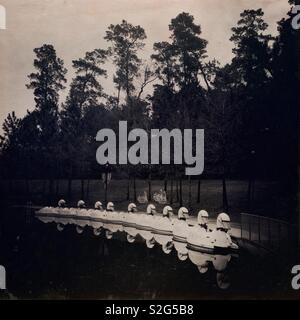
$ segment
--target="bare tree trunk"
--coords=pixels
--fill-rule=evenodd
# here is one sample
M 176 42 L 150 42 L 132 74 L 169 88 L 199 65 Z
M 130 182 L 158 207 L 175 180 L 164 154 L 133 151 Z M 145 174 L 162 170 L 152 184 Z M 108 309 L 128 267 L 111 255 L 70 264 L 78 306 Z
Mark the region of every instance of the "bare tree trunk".
M 71 200 L 72 186 L 72 180 L 70 177 L 68 180 L 68 199 L 69 203 Z
M 248 184 L 248 208 L 249 212 L 252 211 L 253 207 L 254 195 L 254 179 L 250 178 Z
M 49 197 L 51 201 L 53 200 L 54 196 L 54 181 L 51 177 L 49 180 Z
M 179 180 L 180 178 L 179 183 L 179 190 L 180 188 L 179 193 L 179 203 L 181 208 L 183 205 L 182 189 L 182 179 L 180 176 Z
M 136 186 L 136 178 L 135 173 L 133 179 L 133 185 L 134 197 L 134 201 L 135 203 L 137 199 Z
M 177 170 L 175 166 L 174 173 L 176 185 L 176 202 L 179 202 L 179 192 L 178 179 Z
M 173 181 L 174 183 L 173 173 L 171 176 L 171 183 L 170 198 L 170 204 L 173 204 Z
M 226 211 L 228 210 L 228 204 L 227 189 L 225 175 L 223 174 L 222 182 L 223 192 L 223 210 Z
M 178 177 L 176 177 L 176 202 L 179 202 L 179 186 Z
M 59 194 L 59 179 L 56 179 L 56 189 L 55 192 L 57 198 Z
M 43 197 L 45 200 L 46 196 L 46 181 L 47 180 L 43 179 L 42 184 L 42 191 Z
M 108 202 L 107 196 L 108 192 L 108 184 L 107 177 L 108 179 L 108 175 L 106 172 L 105 177 L 104 186 L 105 198 L 104 203 L 105 201 L 105 207 L 107 206 Z
M 127 188 L 127 194 L 126 199 L 129 200 L 130 200 L 130 171 L 128 168 L 128 173 Z
M 191 187 L 191 177 L 189 174 L 188 179 L 188 185 L 189 183 L 188 189 L 189 187 L 188 191 L 189 189 L 188 194 L 188 205 L 190 209 L 191 207 L 192 198 Z
M 148 200 L 151 201 L 152 199 L 152 181 L 151 166 L 149 170 L 148 181 Z
M 167 177 L 165 177 L 164 184 L 164 191 L 167 192 L 168 182 Z
M 197 203 L 199 203 L 200 205 L 201 199 L 201 180 L 200 175 L 198 179 L 197 194 Z
M 84 179 L 81 179 L 81 199 L 84 199 Z
M 90 179 L 87 180 L 86 195 L 86 199 L 89 200 L 90 185 Z

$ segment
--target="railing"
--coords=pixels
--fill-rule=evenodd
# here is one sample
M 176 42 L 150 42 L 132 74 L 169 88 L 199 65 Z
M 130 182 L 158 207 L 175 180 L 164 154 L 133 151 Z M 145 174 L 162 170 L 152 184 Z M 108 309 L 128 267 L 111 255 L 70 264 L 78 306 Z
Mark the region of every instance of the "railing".
M 248 240 L 261 246 L 267 249 L 274 251 L 288 251 L 295 248 L 298 243 L 298 230 L 297 226 L 288 223 L 283 221 L 262 216 L 255 215 L 243 213 L 241 213 L 241 239 Z

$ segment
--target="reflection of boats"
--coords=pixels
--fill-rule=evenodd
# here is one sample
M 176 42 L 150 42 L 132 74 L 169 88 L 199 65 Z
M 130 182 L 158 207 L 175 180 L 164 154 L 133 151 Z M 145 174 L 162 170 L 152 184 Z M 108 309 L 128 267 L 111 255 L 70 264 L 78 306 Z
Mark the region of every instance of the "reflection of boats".
M 200 273 L 204 273 L 208 270 L 209 264 L 213 259 L 213 255 L 203 252 L 200 251 L 188 250 L 188 256 L 191 262 L 196 265 Z
M 228 266 L 232 258 L 232 254 L 216 254 L 218 251 L 211 245 L 211 251 L 207 250 L 208 245 L 203 246 L 203 236 L 214 234 L 205 227 L 207 220 L 202 218 L 208 217 L 198 215 L 198 221 L 196 225 L 192 227 L 189 226 L 186 220 L 188 213 L 187 208 L 180 208 L 178 216 L 181 219 L 175 219 L 171 218 L 173 209 L 168 206 L 164 208 L 162 217 L 157 215 L 154 205 L 149 205 L 147 209 L 147 214 L 137 213 L 135 204 L 128 205 L 128 211 L 118 212 L 108 210 L 104 210 L 100 208 L 94 209 L 76 208 L 75 213 L 71 214 L 67 217 L 64 211 L 59 208 L 59 211 L 64 212 L 61 216 L 57 214 L 57 210 L 50 210 L 50 214 L 46 215 L 44 209 L 41 215 L 37 213 L 37 218 L 44 223 L 56 222 L 58 231 L 63 231 L 66 224 L 71 224 L 75 225 L 77 233 L 82 234 L 86 226 L 92 228 L 95 236 L 102 234 L 108 239 L 112 239 L 114 233 L 122 231 L 126 233 L 127 241 L 131 243 L 135 241 L 137 237 L 141 236 L 145 241 L 147 248 L 154 248 L 155 242 L 162 246 L 163 253 L 169 254 L 174 247 L 177 252 L 178 259 L 182 261 L 189 260 L 197 267 L 198 271 L 202 274 L 206 273 L 210 267 L 216 274 L 216 283 L 220 289 L 227 289 L 230 285 Z M 227 216 L 221 215 L 222 221 L 217 224 L 216 231 L 221 232 L 226 235 L 229 226 Z M 213 239 L 217 244 L 220 239 Z M 207 241 L 211 244 L 210 236 Z
M 99 236 L 101 233 L 101 231 L 103 227 L 103 222 L 99 221 L 94 221 L 96 220 L 92 221 L 91 219 L 90 224 L 90 226 L 93 228 L 93 232 L 95 236 Z
M 113 233 L 120 231 L 123 231 L 123 227 L 122 224 L 114 223 L 103 223 L 103 228 L 112 232 Z
M 50 223 L 55 222 L 55 218 L 54 216 L 42 215 L 38 215 L 37 218 L 44 223 Z
M 137 216 L 137 220 L 136 225 L 137 226 L 139 235 L 146 241 L 146 244 L 148 248 L 153 248 L 155 244 L 153 233 L 152 234 L 153 226 L 154 214 L 156 213 L 156 209 L 154 205 L 153 204 L 149 204 L 146 210 L 146 214 L 141 214 Z
M 168 254 L 172 251 L 173 245 L 173 240 L 172 242 L 173 234 L 173 222 L 170 218 L 173 212 L 173 210 L 170 206 L 166 206 L 163 210 L 163 215 L 162 217 L 158 216 L 154 217 L 152 225 L 153 231 L 153 236 L 155 241 L 162 246 L 162 250 L 167 254 Z
M 220 273 L 217 273 L 216 278 L 217 284 L 219 288 L 225 290 L 229 288 L 231 283 L 230 284 L 230 279 L 228 275 L 228 274 L 222 272 L 218 272 Z
M 216 281 L 219 288 L 224 290 L 229 288 L 230 284 L 230 280 L 229 275 L 226 271 L 229 263 L 232 257 L 230 254 L 223 255 L 219 254 L 213 254 L 205 252 L 192 250 L 188 249 L 188 256 L 191 262 L 197 266 L 199 272 L 202 274 L 206 273 L 208 270 L 211 264 L 216 272 L 217 272 L 216 277 Z
M 224 255 L 219 254 L 215 254 L 213 257 L 212 263 L 216 271 L 223 272 L 227 267 L 230 261 L 232 256 L 230 254 Z
M 187 242 L 187 236 L 189 231 L 189 227 L 187 222 L 186 219 L 188 215 L 188 211 L 187 208 L 183 207 L 179 209 L 178 214 L 178 219 L 174 221 L 173 236 L 173 240 L 174 246 L 177 252 L 178 258 L 182 261 L 186 260 L 188 257 Z
M 185 242 L 181 242 L 174 240 L 174 237 L 173 240 L 174 248 L 176 249 L 179 260 L 183 261 L 187 259 L 188 258 L 188 254 L 187 243 Z
M 128 210 L 127 214 L 123 213 L 123 232 L 124 230 L 127 234 L 127 239 L 129 243 L 133 243 L 138 233 L 138 231 L 136 227 L 137 213 L 136 215 L 137 208 L 135 204 L 132 203 L 128 205 Z

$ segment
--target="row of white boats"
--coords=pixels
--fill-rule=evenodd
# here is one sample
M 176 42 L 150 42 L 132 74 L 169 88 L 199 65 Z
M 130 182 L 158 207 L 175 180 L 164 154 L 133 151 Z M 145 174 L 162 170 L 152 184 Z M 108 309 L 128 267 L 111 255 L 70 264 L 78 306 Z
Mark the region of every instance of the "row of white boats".
M 153 248 L 155 244 L 161 245 L 163 252 L 169 255 L 173 248 L 177 251 L 177 257 L 182 261 L 189 259 L 197 268 L 201 274 L 206 273 L 211 265 L 216 272 L 216 281 L 219 288 L 226 289 L 230 286 L 230 280 L 227 268 L 232 258 L 238 256 L 234 253 L 238 248 L 231 240 L 230 235 L 225 231 L 230 229 L 228 215 L 220 214 L 217 220 L 217 230 L 211 231 L 207 228 L 208 216 L 207 212 L 203 210 L 199 212 L 197 223 L 193 226 L 189 225 L 188 212 L 187 208 L 180 208 L 176 217 L 170 206 L 164 207 L 162 215 L 157 215 L 154 205 L 149 205 L 145 213 L 137 211 L 136 205 L 132 203 L 128 207 L 128 212 L 116 212 L 112 203 L 108 204 L 106 210 L 103 210 L 101 202 L 97 202 L 94 209 L 86 209 L 83 202 L 79 202 L 77 208 L 66 208 L 64 202 L 60 202 L 58 207 L 46 207 L 37 211 L 37 218 L 44 223 L 56 223 L 58 231 L 63 231 L 67 225 L 75 225 L 78 233 L 82 234 L 86 226 L 91 227 L 95 236 L 99 236 L 104 231 L 105 235 L 107 239 L 112 239 L 114 233 L 125 232 L 128 243 L 132 243 L 139 239 L 143 239 L 148 248 Z M 223 237 L 223 244 L 230 244 L 230 246 L 219 248 L 219 251 L 215 246 L 209 245 L 210 241 L 221 245 L 221 234 Z M 214 241 L 214 236 L 218 236 L 218 241 Z
M 200 210 L 197 218 L 197 222 L 194 226 L 189 224 L 189 213 L 187 208 L 181 206 L 176 217 L 173 210 L 170 206 L 164 206 L 162 214 L 157 214 L 156 208 L 153 204 L 149 204 L 146 210 L 146 213 L 138 211 L 137 207 L 134 203 L 128 204 L 128 211 L 116 211 L 113 203 L 109 202 L 104 210 L 101 201 L 96 202 L 94 209 L 85 208 L 85 204 L 81 199 L 78 203 L 77 208 L 67 208 L 65 200 L 60 200 L 57 207 L 44 207 L 36 212 L 37 216 L 43 218 L 43 222 L 58 222 L 58 230 L 63 230 L 65 225 L 70 224 L 77 224 L 77 232 L 82 233 L 85 226 L 91 226 L 95 235 L 100 235 L 103 228 L 106 232 L 106 237 L 111 238 L 115 232 L 121 231 L 125 232 L 128 242 L 133 243 L 138 235 L 145 239 L 147 247 L 151 248 L 157 243 L 161 245 L 164 252 L 170 253 L 174 245 L 178 253 L 178 257 L 182 260 L 186 259 L 188 249 L 196 251 L 211 253 L 220 253 L 237 252 L 238 246 L 233 242 L 229 233 L 230 227 L 230 217 L 225 213 L 220 213 L 217 218 L 215 229 L 210 230 L 208 226 L 209 214 L 204 210 Z

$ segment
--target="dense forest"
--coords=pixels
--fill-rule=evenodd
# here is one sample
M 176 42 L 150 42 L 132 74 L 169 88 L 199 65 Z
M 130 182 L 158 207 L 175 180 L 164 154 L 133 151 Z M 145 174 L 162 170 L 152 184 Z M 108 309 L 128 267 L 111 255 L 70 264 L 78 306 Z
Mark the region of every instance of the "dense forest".
M 229 38 L 233 45 L 233 60 L 225 66 L 207 55 L 207 42 L 201 35 L 201 26 L 196 24 L 192 15 L 182 12 L 169 22 L 170 41 L 153 43 L 153 55 L 146 64 L 140 57 L 147 35 L 142 26 L 135 26 L 124 20 L 119 24 L 108 26 L 105 36 L 107 48 L 98 48 L 73 61 L 75 75 L 67 89 L 66 70 L 63 59 L 57 56 L 55 48 L 49 43 L 35 49 L 34 71 L 28 76 L 27 89 L 33 91 L 35 103 L 23 118 L 18 118 L 13 111 L 4 120 L 0 149 L 1 179 L 99 179 L 105 169 L 96 162 L 96 150 L 99 145 L 94 139 L 101 128 L 113 128 L 117 133 L 119 120 L 128 120 L 128 129 L 141 128 L 149 131 L 153 128 L 200 128 L 205 130 L 205 168 L 201 178 L 214 177 L 222 179 L 225 187 L 228 178 L 279 180 L 284 187 L 294 188 L 296 182 L 298 125 L 297 90 L 299 83 L 298 40 L 299 32 L 291 27 L 292 13 L 278 22 L 278 33 L 275 37 L 267 33 L 268 28 L 262 9 L 243 11 Z M 117 165 L 108 169 L 114 171 L 114 178 L 150 177 L 164 179 L 169 176 L 184 177 L 184 166 Z M 113 62 L 115 69 L 113 80 L 116 95 L 110 95 L 105 92 L 101 83 L 107 76 L 106 64 L 108 60 Z M 61 103 L 60 95 L 63 90 L 68 90 L 67 98 Z

